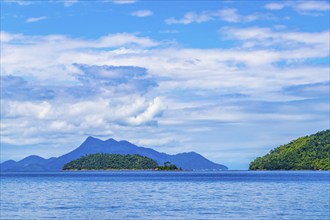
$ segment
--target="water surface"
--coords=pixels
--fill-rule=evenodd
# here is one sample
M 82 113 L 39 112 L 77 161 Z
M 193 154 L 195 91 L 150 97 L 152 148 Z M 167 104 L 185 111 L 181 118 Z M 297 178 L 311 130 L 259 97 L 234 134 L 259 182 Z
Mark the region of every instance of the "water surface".
M 309 219 L 330 219 L 329 207 L 330 188 L 329 181 L 330 173 L 326 171 L 243 171 L 203 172 L 165 172 L 143 171 L 108 171 L 104 172 L 69 172 L 47 173 L 1 173 L 1 208 L 0 219 L 46 219 L 50 218 L 69 219 Z

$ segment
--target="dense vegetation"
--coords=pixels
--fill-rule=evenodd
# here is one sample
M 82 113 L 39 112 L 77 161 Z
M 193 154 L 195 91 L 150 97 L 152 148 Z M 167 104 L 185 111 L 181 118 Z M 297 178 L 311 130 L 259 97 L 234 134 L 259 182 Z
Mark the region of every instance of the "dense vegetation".
M 249 168 L 251 170 L 330 170 L 330 129 L 325 131 L 319 132 L 313 135 L 302 137 L 289 143 L 276 148 L 272 150 L 266 155 L 258 158 L 251 162 Z
M 63 170 L 98 170 L 121 169 L 156 169 L 158 166 L 157 162 L 147 157 L 138 155 L 131 155 L 109 154 L 104 154 L 98 153 L 100 154 L 91 154 L 72 161 L 64 165 Z
M 172 164 L 171 163 L 167 161 L 168 162 L 165 162 L 163 166 L 159 166 L 155 169 L 158 170 L 163 170 L 167 171 L 172 170 L 182 170 L 182 169 L 177 167 L 176 165 Z

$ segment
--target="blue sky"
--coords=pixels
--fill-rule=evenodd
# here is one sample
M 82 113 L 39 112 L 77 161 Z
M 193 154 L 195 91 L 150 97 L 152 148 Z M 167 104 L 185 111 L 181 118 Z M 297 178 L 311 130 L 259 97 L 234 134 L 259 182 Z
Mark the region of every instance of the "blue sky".
M 118 140 L 124 139 L 141 146 L 150 147 L 162 152 L 173 154 L 188 151 L 195 151 L 216 162 L 227 165 L 232 169 L 246 169 L 251 160 L 266 153 L 271 149 L 299 137 L 329 128 L 329 1 L 136 1 L 132 0 L 120 1 L 7 1 L 1 1 L 1 161 L 12 159 L 17 160 L 32 154 L 48 157 L 61 155 L 77 147 L 89 135 L 103 139 L 114 138 Z

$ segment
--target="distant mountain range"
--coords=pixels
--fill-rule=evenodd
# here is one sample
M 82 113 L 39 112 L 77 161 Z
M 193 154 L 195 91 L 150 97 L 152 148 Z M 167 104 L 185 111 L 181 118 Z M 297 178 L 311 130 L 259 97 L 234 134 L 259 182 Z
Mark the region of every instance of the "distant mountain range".
M 114 154 L 135 154 L 148 157 L 154 160 L 161 165 L 165 162 L 168 161 L 186 170 L 228 170 L 226 166 L 219 164 L 217 164 L 194 152 L 175 154 L 177 155 L 170 155 L 158 152 L 150 148 L 139 147 L 127 141 L 117 141 L 113 139 L 109 139 L 104 141 L 93 137 L 88 137 L 78 148 L 66 154 L 59 157 L 54 157 L 47 159 L 34 155 L 29 156 L 17 162 L 12 160 L 7 161 L 0 164 L 0 168 L 1 172 L 38 172 L 61 171 L 64 165 L 65 164 L 82 156 L 99 153 Z

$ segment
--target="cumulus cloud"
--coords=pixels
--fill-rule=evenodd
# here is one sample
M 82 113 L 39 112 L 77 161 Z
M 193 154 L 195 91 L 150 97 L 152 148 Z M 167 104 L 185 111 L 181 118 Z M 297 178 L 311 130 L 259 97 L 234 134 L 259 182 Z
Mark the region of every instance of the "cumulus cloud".
M 153 14 L 153 12 L 149 10 L 137 10 L 139 11 L 135 11 L 131 13 L 132 16 L 141 17 L 145 17 L 152 16 Z
M 122 130 L 129 125 L 140 126 L 140 125 L 149 126 L 157 123 L 157 118 L 162 110 L 157 98 L 151 102 L 140 96 L 134 95 L 128 95 L 121 100 L 117 97 L 112 99 L 100 98 L 81 100 L 67 100 L 63 99 L 59 100 L 37 101 L 24 101 L 2 100 L 1 104 L 7 107 L 1 111 L 2 120 L 1 123 L 3 133 L 1 137 L 6 137 L 11 140 L 15 140 L 15 144 L 19 145 L 24 143 L 20 141 L 28 137 L 31 138 L 41 136 L 45 138 L 52 136 L 54 132 L 62 134 L 63 133 L 69 134 L 73 133 L 80 134 L 110 134 L 114 131 L 115 127 Z M 14 145 L 13 141 L 9 142 Z
M 163 109 L 160 104 L 160 99 L 151 95 L 145 96 L 148 91 L 158 85 L 153 78 L 149 76 L 145 68 L 130 66 L 103 66 L 76 64 L 72 64 L 78 72 L 74 75 L 75 81 L 63 84 L 54 84 L 48 81 L 42 83 L 38 80 L 28 80 L 18 76 L 6 75 L 1 77 L 1 105 L 7 108 L 1 108 L 1 125 L 3 129 L 2 139 L 5 143 L 21 145 L 20 144 L 34 143 L 36 136 L 50 137 L 52 133 L 63 134 L 74 133 L 93 134 L 93 129 L 95 133 L 110 135 L 115 126 L 124 127 L 131 125 L 138 126 L 149 126 L 157 124 L 157 119 Z M 19 120 L 20 126 L 16 126 Z M 20 136 L 21 132 L 26 135 Z M 32 140 L 27 141 L 28 138 Z
M 156 121 L 151 120 L 156 116 L 158 116 L 163 112 L 164 108 L 163 104 L 160 98 L 158 97 L 157 97 L 151 102 L 150 102 L 146 110 L 140 114 L 136 116 L 128 118 L 127 121 L 130 125 L 139 125 L 147 123 L 149 124 L 152 123 L 156 123 Z
M 26 22 L 27 23 L 32 23 L 47 19 L 47 17 L 45 16 L 41 16 L 43 17 L 33 17 L 26 19 L 25 23 Z

